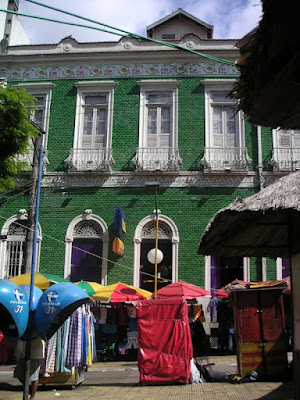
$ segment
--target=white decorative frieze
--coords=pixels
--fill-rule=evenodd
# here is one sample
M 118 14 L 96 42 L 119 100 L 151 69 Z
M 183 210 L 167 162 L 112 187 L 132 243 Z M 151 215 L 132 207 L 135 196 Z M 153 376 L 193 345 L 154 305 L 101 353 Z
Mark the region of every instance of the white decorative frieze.
M 63 174 L 59 175 L 51 174 L 44 176 L 42 182 L 42 187 L 66 187 L 70 186 L 75 187 L 103 187 L 107 188 L 126 187 L 138 188 L 145 187 L 145 183 L 151 181 L 151 177 L 147 174 L 142 175 L 138 175 L 134 173 L 106 175 L 92 174 Z M 161 177 L 153 176 L 153 181 L 159 181 L 160 187 L 167 188 L 206 188 L 211 187 L 252 188 L 258 185 L 256 174 L 238 174 L 234 175 L 230 174 L 203 174 L 163 175 Z
M 238 71 L 235 66 L 219 63 L 198 62 L 200 63 L 188 63 L 178 64 L 174 63 L 166 64 L 104 64 L 99 65 L 95 64 L 91 65 L 66 65 L 62 66 L 10 67 L 6 70 L 6 76 L 8 81 L 27 81 L 49 79 L 53 80 L 62 79 L 73 79 L 109 78 L 157 77 L 172 77 L 185 76 L 189 77 L 206 76 L 216 77 L 225 76 L 238 76 Z

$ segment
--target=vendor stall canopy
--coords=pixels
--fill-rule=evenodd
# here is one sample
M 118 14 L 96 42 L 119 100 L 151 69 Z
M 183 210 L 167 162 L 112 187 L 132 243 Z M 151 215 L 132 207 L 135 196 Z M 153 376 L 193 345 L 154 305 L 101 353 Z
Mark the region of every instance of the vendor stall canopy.
M 212 218 L 200 240 L 198 251 L 199 254 L 228 256 L 257 257 L 267 257 L 271 258 L 284 257 L 288 257 L 292 254 L 300 252 L 300 240 L 289 240 L 292 238 L 297 238 L 300 227 L 300 170 L 282 178 L 262 190 L 258 193 L 254 195 L 244 199 L 239 198 L 224 209 L 222 209 Z
M 235 291 L 246 290 L 252 289 L 253 290 L 273 288 L 279 288 L 283 289 L 283 294 L 290 294 L 290 276 L 281 280 L 263 281 L 254 281 L 250 282 L 239 280 L 235 280 L 229 283 L 214 293 L 213 297 L 217 297 L 219 299 L 228 299 L 231 292 Z
M 237 43 L 241 56 L 236 62 L 240 72 L 240 76 L 232 91 L 231 96 L 238 99 L 238 109 L 244 111 L 251 123 L 272 128 L 291 129 L 300 129 L 300 76 L 299 72 L 300 64 L 300 31 L 298 26 L 299 14 L 299 0 L 290 0 L 284 3 L 280 0 L 262 0 L 263 16 L 257 28 L 249 33 Z
M 203 297 L 211 297 L 211 293 L 202 288 L 193 284 L 183 281 L 178 281 L 178 282 L 167 285 L 157 291 L 157 298 L 170 298 L 174 297 L 176 298 L 195 299 Z M 152 297 L 155 295 L 153 293 Z
M 78 282 L 74 282 L 75 284 L 76 285 L 80 287 L 90 296 L 91 296 L 102 290 L 104 286 L 96 282 L 88 281 L 80 281 Z
M 38 287 L 39 289 L 44 290 L 48 288 L 53 284 L 61 282 L 69 282 L 68 280 L 56 275 L 37 272 L 34 275 L 34 285 Z M 19 285 L 30 284 L 31 277 L 31 273 L 25 273 L 27 274 L 22 274 L 14 277 L 9 280 Z
M 120 282 L 107 286 L 103 286 L 103 288 L 91 297 L 96 301 L 108 303 L 128 302 L 133 301 L 150 299 L 152 294 L 151 292 L 129 285 Z

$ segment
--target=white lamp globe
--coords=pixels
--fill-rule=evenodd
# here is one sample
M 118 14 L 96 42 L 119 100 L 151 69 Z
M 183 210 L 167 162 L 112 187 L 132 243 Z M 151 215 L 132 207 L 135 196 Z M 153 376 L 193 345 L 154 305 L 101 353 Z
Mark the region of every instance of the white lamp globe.
M 147 257 L 148 261 L 152 264 L 155 264 L 155 253 L 156 249 L 154 248 L 148 252 Z M 157 249 L 157 264 L 158 264 L 162 261 L 164 257 L 163 252 L 159 249 Z

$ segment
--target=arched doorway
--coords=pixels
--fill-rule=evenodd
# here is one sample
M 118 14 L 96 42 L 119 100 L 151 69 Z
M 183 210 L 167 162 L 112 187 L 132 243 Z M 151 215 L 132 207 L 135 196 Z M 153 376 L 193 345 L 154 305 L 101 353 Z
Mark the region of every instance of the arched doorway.
M 149 262 L 147 258 L 147 255 L 150 250 L 155 247 L 155 216 L 154 214 L 143 219 L 138 225 L 135 232 L 134 243 L 134 285 L 152 292 L 154 291 L 154 265 Z M 159 214 L 158 233 L 158 247 L 163 253 L 164 257 L 161 263 L 158 264 L 157 273 L 158 271 L 158 282 L 157 289 L 178 280 L 178 246 L 179 240 L 177 227 L 171 219 L 163 215 Z
M 90 210 L 86 210 L 83 215 L 76 218 L 72 221 L 68 228 L 66 239 L 65 272 L 65 277 L 74 282 L 81 280 L 99 282 L 97 283 L 106 284 L 107 264 L 108 242 L 108 231 L 107 226 L 103 220 L 97 216 L 92 214 Z

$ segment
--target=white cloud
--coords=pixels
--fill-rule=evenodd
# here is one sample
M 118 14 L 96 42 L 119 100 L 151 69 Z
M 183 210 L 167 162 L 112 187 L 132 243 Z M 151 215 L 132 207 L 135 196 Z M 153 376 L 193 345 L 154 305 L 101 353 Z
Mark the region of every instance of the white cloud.
M 122 29 L 145 36 L 147 26 L 171 13 L 180 7 L 201 20 L 214 26 L 214 38 L 239 38 L 255 27 L 260 19 L 261 13 L 260 0 L 142 0 L 111 0 L 107 2 L 96 0 L 46 0 L 39 0 L 45 4 L 71 12 Z M 29 35 L 32 43 L 56 43 L 66 36 L 71 35 L 79 42 L 92 41 L 116 41 L 120 37 L 93 30 L 22 17 L 22 23 Z M 86 25 L 92 25 L 92 23 L 82 20 L 21 0 L 19 10 L 24 13 L 42 16 L 58 20 L 71 21 Z M 103 27 L 106 31 L 112 29 Z

